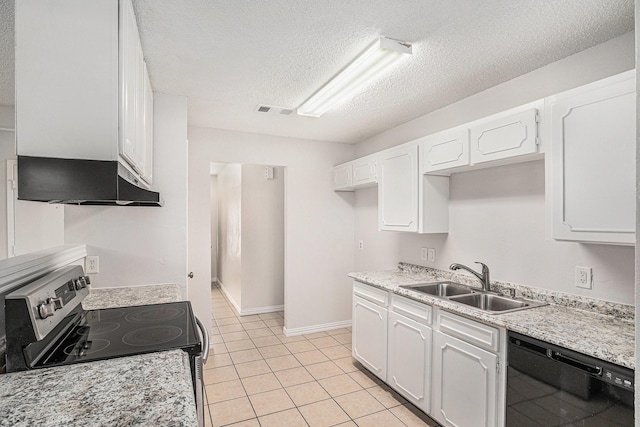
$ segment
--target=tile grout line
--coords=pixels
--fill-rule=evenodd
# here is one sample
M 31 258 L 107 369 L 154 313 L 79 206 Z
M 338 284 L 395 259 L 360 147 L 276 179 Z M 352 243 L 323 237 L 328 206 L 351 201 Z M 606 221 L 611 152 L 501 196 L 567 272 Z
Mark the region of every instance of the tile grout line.
M 295 409 L 307 426 L 310 422 L 302 415 L 300 408 L 322 402 L 332 400 L 349 419 L 338 424 L 350 422 L 357 424 L 356 420 L 380 413 L 389 412 L 401 425 L 406 425 L 391 409 L 397 408 L 401 406 L 413 413 L 409 408 L 410 402 L 398 395 L 402 402 L 392 394 L 398 394 L 390 387 L 381 385 L 377 379 L 372 378 L 366 371 L 355 366 L 356 370 L 347 372 L 334 361 L 341 359 L 351 358 L 351 343 L 339 341 L 336 336 L 350 333 L 350 328 L 344 328 L 349 332 L 329 334 L 324 331 L 324 335 L 314 336 L 313 339 L 332 338 L 337 344 L 320 347 L 303 334 L 298 341 L 283 342 L 281 338 L 286 338 L 278 326 L 269 326 L 265 321 L 283 319 L 282 315 L 265 319 L 259 317 L 243 322 L 241 317 L 231 305 L 225 295 L 216 288 L 222 298 L 216 298 L 218 307 L 212 308 L 212 318 L 215 323 L 226 352 L 220 354 L 226 354 L 244 393 L 244 396 L 248 401 L 255 416 L 244 420 L 237 420 L 225 425 L 229 425 L 254 420 L 261 426 L 260 418 L 288 411 Z M 289 408 L 258 416 L 250 396 L 268 393 L 277 390 L 282 390 L 294 406 Z M 335 399 L 361 392 L 364 390 L 377 403 L 383 408 L 355 418 L 351 417 L 343 406 Z M 230 353 L 253 350 L 261 357 L 257 360 L 250 360 L 239 364 L 263 361 L 267 366 L 269 371 L 266 373 L 249 375 L 241 377 L 236 364 Z M 296 404 L 288 389 L 299 385 L 316 383 L 328 397 L 301 405 Z M 357 384 L 360 389 L 334 397 L 327 388 L 319 381 L 345 375 Z M 272 375 L 280 387 L 273 390 L 266 390 L 250 395 L 243 380 L 268 374 Z M 310 376 L 311 380 L 291 385 L 287 388 L 276 373 L 301 368 Z M 338 369 L 339 373 L 317 379 L 307 367 L 329 362 Z M 275 371 L 266 360 L 292 355 L 298 366 Z M 398 404 L 394 406 L 388 407 L 377 397 L 370 390 L 378 386 L 386 392 L 390 392 Z M 298 355 L 311 352 L 319 352 L 326 360 L 310 363 L 304 363 Z M 225 321 L 225 325 L 220 325 L 214 312 L 217 308 L 231 311 L 233 316 L 219 318 L 222 319 L 229 319 L 233 317 L 235 321 L 229 323 Z M 279 356 L 265 357 L 261 349 L 282 346 L 287 353 Z M 348 351 L 350 356 L 338 357 L 331 357 L 322 350 L 338 347 Z M 359 372 L 368 377 L 375 383 L 369 387 L 365 387 L 350 374 Z M 240 341 L 249 341 L 252 347 L 246 349 L 242 348 L 231 352 L 226 344 Z M 295 352 L 289 348 L 286 344 L 294 344 L 300 342 L 308 342 L 313 349 Z M 223 335 L 242 331 L 248 337 L 239 340 L 227 341 Z M 256 339 L 274 337 L 280 344 L 261 345 L 256 344 Z M 248 334 L 251 330 L 264 329 L 269 330 L 270 335 L 254 337 Z M 239 325 L 240 330 L 223 333 L 219 328 L 231 325 Z M 265 327 L 259 328 L 245 329 L 245 325 L 253 323 L 262 321 Z M 207 398 L 210 420 L 213 426 L 211 409 Z M 211 384 L 211 385 L 220 384 L 235 380 L 229 380 Z M 220 301 L 225 301 L 224 305 L 220 305 Z M 219 402 L 229 401 L 234 399 L 228 399 Z M 419 417 L 414 412 L 414 416 Z

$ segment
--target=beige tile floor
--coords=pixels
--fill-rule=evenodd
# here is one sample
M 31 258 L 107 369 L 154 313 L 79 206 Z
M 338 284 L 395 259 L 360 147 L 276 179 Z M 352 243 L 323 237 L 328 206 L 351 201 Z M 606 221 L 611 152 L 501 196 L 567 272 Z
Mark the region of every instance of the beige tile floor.
M 351 329 L 347 328 L 285 338 L 282 332 L 283 312 L 246 316 L 238 316 L 219 289 L 212 285 L 212 348 L 204 372 L 207 403 L 206 426 L 267 427 L 309 426 L 313 427 L 336 426 L 417 426 L 437 426 L 439 425 L 369 373 L 351 357 Z

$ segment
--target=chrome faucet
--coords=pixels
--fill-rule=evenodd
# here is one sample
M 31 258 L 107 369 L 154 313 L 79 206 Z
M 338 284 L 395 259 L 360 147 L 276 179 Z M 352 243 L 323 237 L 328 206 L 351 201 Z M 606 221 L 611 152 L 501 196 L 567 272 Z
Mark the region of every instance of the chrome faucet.
M 483 263 L 479 262 L 474 262 L 482 266 L 482 274 L 479 273 L 464 265 L 459 264 L 455 263 L 451 264 L 449 268 L 452 270 L 456 270 L 461 269 L 465 270 L 471 273 L 479 279 L 482 285 L 483 291 L 489 291 L 490 279 L 488 266 Z

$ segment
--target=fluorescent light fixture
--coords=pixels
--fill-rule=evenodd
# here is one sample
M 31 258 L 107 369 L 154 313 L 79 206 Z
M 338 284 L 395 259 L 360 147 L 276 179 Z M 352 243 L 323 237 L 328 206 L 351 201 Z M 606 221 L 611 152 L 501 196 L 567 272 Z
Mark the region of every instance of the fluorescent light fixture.
M 360 55 L 302 104 L 297 110 L 297 115 L 319 117 L 337 104 L 349 98 L 359 89 L 376 78 L 395 63 L 412 53 L 412 48 L 410 43 L 384 37 L 380 37 L 370 45 Z

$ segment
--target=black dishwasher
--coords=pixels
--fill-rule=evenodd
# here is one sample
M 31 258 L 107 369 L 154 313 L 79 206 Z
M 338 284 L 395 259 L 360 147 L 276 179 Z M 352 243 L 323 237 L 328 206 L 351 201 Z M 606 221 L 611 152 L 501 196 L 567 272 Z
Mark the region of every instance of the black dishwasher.
M 561 426 L 584 427 L 634 426 L 634 371 L 629 369 L 513 332 L 509 332 L 508 348 L 507 399 L 506 427 Z

